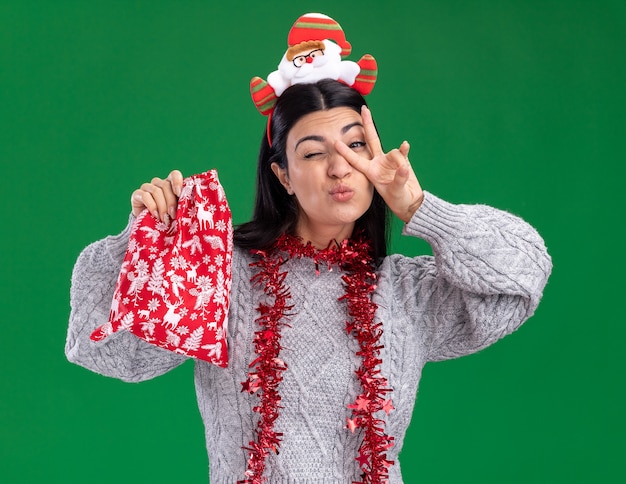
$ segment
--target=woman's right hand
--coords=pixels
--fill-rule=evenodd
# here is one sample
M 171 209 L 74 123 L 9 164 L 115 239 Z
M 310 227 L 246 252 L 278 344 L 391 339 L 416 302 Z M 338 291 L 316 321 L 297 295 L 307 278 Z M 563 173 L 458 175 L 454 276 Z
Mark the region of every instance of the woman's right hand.
M 140 188 L 136 190 L 132 193 L 131 200 L 132 213 L 136 217 L 146 208 L 151 212 L 154 217 L 163 222 L 169 224 L 170 221 L 175 219 L 178 200 L 182 190 L 183 184 L 183 178 L 182 173 L 178 170 L 173 170 L 165 179 L 153 178 L 151 182 L 142 184 Z

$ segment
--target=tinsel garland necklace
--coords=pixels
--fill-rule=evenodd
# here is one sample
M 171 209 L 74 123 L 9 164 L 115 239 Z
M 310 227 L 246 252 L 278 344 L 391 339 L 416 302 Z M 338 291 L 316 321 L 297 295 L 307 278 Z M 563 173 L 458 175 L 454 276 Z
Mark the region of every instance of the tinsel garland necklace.
M 266 482 L 264 475 L 266 459 L 270 452 L 278 452 L 283 433 L 275 432 L 274 425 L 279 413 L 281 398 L 278 388 L 288 365 L 280 358 L 281 342 L 281 329 L 288 325 L 286 320 L 293 307 L 287 302 L 291 298 L 290 289 L 283 284 L 288 272 L 281 272 L 281 267 L 289 258 L 312 258 L 319 275 L 319 264 L 336 265 L 345 273 L 342 277 L 346 291 L 338 300 L 346 302 L 350 319 L 346 322 L 346 331 L 357 339 L 360 348 L 357 354 L 363 359 L 356 373 L 363 390 L 348 407 L 352 412 L 351 418 L 347 418 L 347 428 L 353 432 L 358 428 L 362 428 L 363 438 L 356 458 L 363 472 L 361 479 L 353 484 L 383 484 L 388 482 L 388 469 L 394 462 L 386 459 L 386 451 L 393 446 L 393 437 L 385 434 L 385 421 L 374 416 L 380 410 L 388 414 L 393 408 L 387 380 L 382 376 L 380 352 L 383 347 L 380 342 L 383 332 L 382 323 L 374 323 L 374 316 L 377 306 L 371 299 L 371 295 L 376 288 L 376 276 L 369 243 L 362 237 L 345 241 L 322 250 L 316 249 L 309 243 L 304 246 L 299 238 L 283 234 L 269 251 L 253 250 L 258 259 L 250 265 L 259 270 L 251 279 L 252 284 L 263 287 L 267 298 L 266 302 L 261 302 L 257 309 L 260 315 L 256 320 L 260 328 L 255 332 L 254 344 L 257 357 L 251 364 L 247 379 L 242 383 L 243 391 L 258 394 L 259 402 L 253 409 L 260 417 L 255 431 L 256 439 L 250 442 L 246 449 L 249 453 L 248 466 L 241 484 L 260 484 Z

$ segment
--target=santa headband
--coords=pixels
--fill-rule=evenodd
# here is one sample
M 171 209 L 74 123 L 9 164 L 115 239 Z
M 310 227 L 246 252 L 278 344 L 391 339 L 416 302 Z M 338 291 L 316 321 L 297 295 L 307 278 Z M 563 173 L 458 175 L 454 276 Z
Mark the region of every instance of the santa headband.
M 352 48 L 339 24 L 334 19 L 319 13 L 309 13 L 298 18 L 291 28 L 287 37 L 288 48 L 281 60 L 276 71 L 271 72 L 266 80 L 254 76 L 250 83 L 250 89 L 253 101 L 260 113 L 268 117 L 268 127 L 274 107 L 279 96 L 289 87 L 295 84 L 313 83 L 323 79 L 332 79 L 337 80 L 353 88 L 363 95 L 369 94 L 373 89 L 377 76 L 377 63 L 373 56 L 366 54 L 357 62 L 341 59 L 350 54 Z M 268 128 L 268 140 L 271 146 L 271 141 Z

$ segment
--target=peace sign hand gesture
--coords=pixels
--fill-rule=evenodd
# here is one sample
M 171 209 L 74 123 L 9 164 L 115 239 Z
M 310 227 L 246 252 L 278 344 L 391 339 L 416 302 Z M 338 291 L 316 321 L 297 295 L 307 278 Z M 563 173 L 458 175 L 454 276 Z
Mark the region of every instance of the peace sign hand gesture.
M 408 155 L 410 147 L 408 142 L 404 141 L 399 148 L 384 153 L 381 143 L 375 128 L 370 110 L 364 105 L 361 111 L 366 143 L 371 156 L 371 159 L 356 153 L 340 140 L 336 142 L 335 149 L 356 169 L 364 174 L 374 186 L 394 214 L 407 223 L 422 203 L 424 195 L 416 176 L 409 162 Z

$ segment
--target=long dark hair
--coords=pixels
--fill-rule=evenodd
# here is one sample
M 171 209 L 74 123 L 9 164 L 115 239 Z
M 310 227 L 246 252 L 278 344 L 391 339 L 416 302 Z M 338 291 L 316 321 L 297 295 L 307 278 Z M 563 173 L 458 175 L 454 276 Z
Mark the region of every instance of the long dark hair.
M 286 143 L 288 133 L 298 120 L 309 113 L 340 107 L 348 107 L 360 113 L 362 106 L 366 104 L 364 98 L 355 90 L 337 81 L 326 79 L 313 84 L 297 84 L 289 88 L 279 97 L 272 115 L 270 127 L 272 146 L 269 145 L 267 131 L 263 135 L 258 159 L 256 189 L 256 197 L 252 219 L 236 228 L 234 234 L 234 244 L 245 249 L 268 249 L 282 233 L 292 233 L 295 228 L 299 213 L 295 196 L 289 195 L 271 169 L 271 165 L 274 161 L 282 168 L 287 168 Z M 388 208 L 381 197 L 375 189 L 370 208 L 355 222 L 355 232 L 362 230 L 371 243 L 375 259 L 379 260 L 386 255 L 389 223 Z

